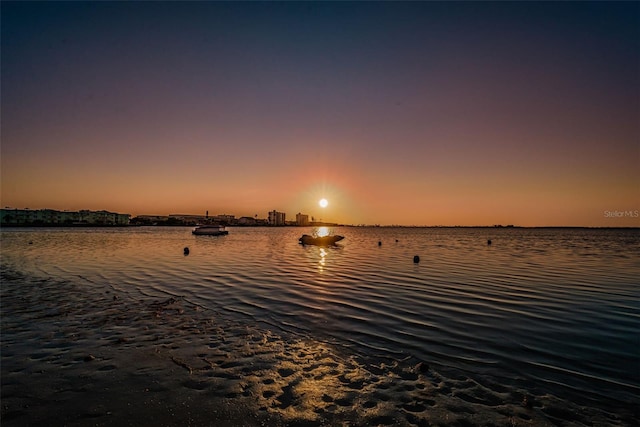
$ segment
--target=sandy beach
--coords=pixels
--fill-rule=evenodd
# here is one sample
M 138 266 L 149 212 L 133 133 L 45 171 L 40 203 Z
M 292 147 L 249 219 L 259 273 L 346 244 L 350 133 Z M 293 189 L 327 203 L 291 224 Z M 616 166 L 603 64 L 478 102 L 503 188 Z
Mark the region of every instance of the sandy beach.
M 47 279 L 31 279 L 9 270 L 2 273 L 2 426 L 43 425 L 91 426 L 152 425 L 158 426 L 347 425 L 554 425 L 626 425 L 612 413 L 607 420 L 585 408 L 569 408 L 555 404 L 552 396 L 533 396 L 524 391 L 515 392 L 490 383 L 482 384 L 463 376 L 446 378 L 429 367 L 428 361 L 375 359 L 311 338 L 294 337 L 262 326 L 221 320 L 223 316 L 176 297 L 160 299 L 118 292 L 111 286 L 93 284 L 85 289 L 74 284 Z

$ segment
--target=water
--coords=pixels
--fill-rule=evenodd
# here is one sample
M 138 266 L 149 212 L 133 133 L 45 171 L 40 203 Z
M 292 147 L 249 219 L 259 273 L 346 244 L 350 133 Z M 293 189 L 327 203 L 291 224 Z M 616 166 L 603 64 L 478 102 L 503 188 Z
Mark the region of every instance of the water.
M 93 291 L 109 286 L 125 292 L 156 296 L 177 295 L 232 319 L 249 322 L 285 333 L 328 341 L 360 354 L 400 360 L 408 357 L 425 361 L 445 375 L 495 383 L 506 389 L 525 389 L 535 395 L 552 395 L 563 401 L 610 411 L 635 411 L 640 401 L 640 229 L 583 229 L 355 228 L 347 227 L 330 230 L 346 237 L 337 247 L 324 248 L 298 245 L 298 236 L 315 232 L 312 228 L 231 228 L 228 237 L 192 236 L 189 228 L 2 229 L 2 266 L 37 276 L 52 277 L 77 283 Z M 421 263 L 413 263 L 413 255 L 420 255 Z M 190 248 L 189 256 L 182 255 L 185 246 Z

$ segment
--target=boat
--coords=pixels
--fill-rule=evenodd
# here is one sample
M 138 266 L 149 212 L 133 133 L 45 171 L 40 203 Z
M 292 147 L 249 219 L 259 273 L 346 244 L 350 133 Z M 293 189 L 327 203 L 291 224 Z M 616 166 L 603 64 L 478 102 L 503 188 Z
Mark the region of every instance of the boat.
M 214 236 L 227 235 L 228 233 L 224 226 L 220 225 L 202 225 L 195 228 L 192 232 L 192 234 L 197 235 L 207 235 Z
M 304 245 L 328 246 L 335 245 L 335 243 L 345 238 L 344 236 L 336 235 L 331 235 L 316 237 L 309 235 L 305 234 L 299 238 L 299 242 Z

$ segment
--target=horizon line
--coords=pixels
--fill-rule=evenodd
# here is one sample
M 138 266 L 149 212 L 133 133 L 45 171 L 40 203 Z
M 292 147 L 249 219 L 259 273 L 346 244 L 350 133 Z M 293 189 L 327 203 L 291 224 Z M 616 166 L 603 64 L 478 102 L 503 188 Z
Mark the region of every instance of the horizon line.
M 591 226 L 587 225 L 520 225 L 510 224 L 504 225 L 500 224 L 482 225 L 461 225 L 463 224 L 451 225 L 436 224 L 428 225 L 409 224 L 405 225 L 401 224 L 361 223 L 357 224 L 349 223 L 340 223 L 324 221 L 315 221 L 316 223 L 325 225 L 351 227 L 385 227 L 389 228 L 393 227 L 400 228 L 560 228 L 611 229 L 615 228 L 624 229 L 633 229 L 640 228 L 640 225 L 623 225 L 619 226 L 607 225 L 595 225 Z M 163 215 L 149 214 L 134 214 L 116 212 L 105 209 L 99 209 L 95 212 L 103 211 L 123 215 L 129 215 L 132 219 L 141 216 L 188 216 L 199 216 L 206 217 L 207 215 L 199 214 L 190 214 L 186 213 L 180 214 L 176 213 Z M 50 210 L 62 212 L 87 211 L 91 211 L 93 209 L 63 210 L 48 208 L 17 208 L 6 206 L 0 210 L 30 210 L 34 211 L 41 210 Z M 220 214 L 208 215 L 210 217 L 231 214 Z

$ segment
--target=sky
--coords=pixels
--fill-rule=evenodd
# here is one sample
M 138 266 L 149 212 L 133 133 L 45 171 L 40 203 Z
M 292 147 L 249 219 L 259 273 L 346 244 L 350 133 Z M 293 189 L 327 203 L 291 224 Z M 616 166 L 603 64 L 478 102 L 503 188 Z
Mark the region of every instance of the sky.
M 640 226 L 640 2 L 152 2 L 1 2 L 1 207 L 62 210 L 101 209 L 135 215 L 227 214 L 265 218 L 270 210 L 285 212 L 290 220 L 300 211 L 315 219 L 347 224 L 418 225 Z M 329 200 L 326 209 L 317 205 L 321 197 Z

